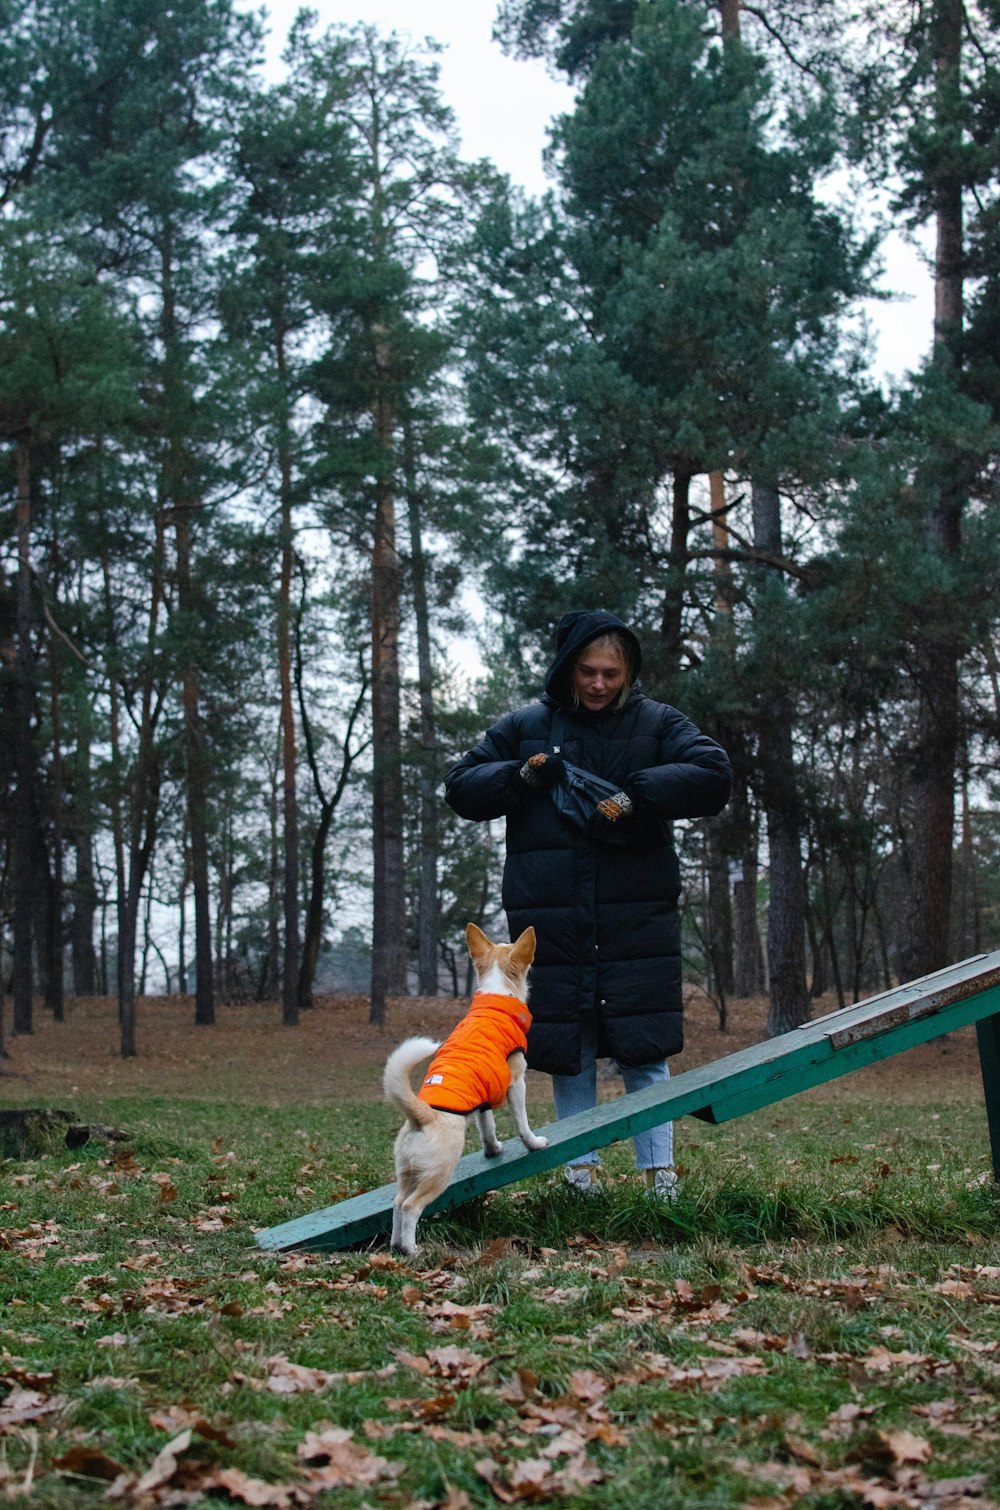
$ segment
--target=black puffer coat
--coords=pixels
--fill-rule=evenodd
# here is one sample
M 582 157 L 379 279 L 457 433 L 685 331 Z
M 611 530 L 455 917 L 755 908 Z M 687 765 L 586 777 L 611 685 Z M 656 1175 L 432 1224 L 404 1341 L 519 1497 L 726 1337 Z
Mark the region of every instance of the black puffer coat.
M 638 640 L 614 614 L 595 611 L 566 615 L 557 632 L 557 650 L 541 700 L 507 715 L 446 775 L 446 800 L 461 817 L 479 820 L 507 817 L 507 850 L 502 898 L 512 939 L 531 923 L 539 937 L 529 998 L 533 1020 L 528 1039 L 528 1064 L 549 1073 L 576 1074 L 581 1066 L 581 1021 L 591 1013 L 598 1021 L 600 1052 L 626 1065 L 646 1064 L 677 1052 L 683 1047 L 678 861 L 671 842 L 670 820 L 718 814 L 728 801 L 732 776 L 725 752 L 676 709 L 648 698 L 634 685 L 623 709 L 571 710 L 571 670 L 582 648 L 611 629 L 623 632 L 633 647 L 636 672 L 642 660 Z M 547 791 L 534 792 L 518 775 L 528 756 L 553 749 L 552 719 L 558 709 L 557 741 L 565 758 L 619 785 L 633 799 L 635 814 L 625 822 L 628 843 L 621 846 L 594 842 L 558 814 Z

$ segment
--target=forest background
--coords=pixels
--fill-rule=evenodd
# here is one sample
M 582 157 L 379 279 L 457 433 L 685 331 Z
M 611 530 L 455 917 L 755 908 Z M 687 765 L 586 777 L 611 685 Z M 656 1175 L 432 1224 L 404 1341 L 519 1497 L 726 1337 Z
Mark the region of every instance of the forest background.
M 194 1022 L 212 1023 L 218 1003 L 275 998 L 292 1025 L 320 986 L 370 987 L 374 1022 L 392 995 L 464 990 L 464 923 L 497 921 L 503 828 L 457 822 L 439 798 L 442 772 L 499 714 L 536 694 L 559 616 L 573 606 L 613 606 L 644 638 L 644 689 L 679 705 L 729 749 L 737 777 L 723 817 L 677 828 L 685 874 L 685 970 L 726 1015 L 730 999 L 770 992 L 770 1033 L 800 1022 L 826 990 L 842 1002 L 1000 943 L 996 762 L 1000 685 L 996 649 L 1000 91 L 998 0 L 720 0 L 503 0 L 496 40 L 512 57 L 538 57 L 573 86 L 572 108 L 552 125 L 549 194 L 527 196 L 487 162 L 463 159 L 428 45 L 302 12 L 289 31 L 280 79 L 262 71 L 262 20 L 224 0 L 12 0 L 0 7 L 0 482 L 8 498 L 0 562 L 3 980 L 17 1033 L 31 1032 L 34 991 L 58 1019 L 67 994 L 118 993 L 121 1053 L 137 1052 L 135 997 L 153 983 L 194 996 Z M 890 386 L 877 380 L 863 313 L 877 285 L 882 238 L 903 227 L 928 238 L 935 299 L 925 362 Z M 476 636 L 484 672 L 462 671 L 452 651 Z

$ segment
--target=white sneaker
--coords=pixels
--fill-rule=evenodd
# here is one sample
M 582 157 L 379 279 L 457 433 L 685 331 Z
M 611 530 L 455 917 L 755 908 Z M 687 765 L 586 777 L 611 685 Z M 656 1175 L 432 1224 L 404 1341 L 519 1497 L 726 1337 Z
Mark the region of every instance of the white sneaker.
M 662 1167 L 643 1170 L 646 1188 L 644 1194 L 647 1199 L 656 1202 L 675 1202 L 678 1197 L 679 1185 L 677 1171 L 672 1167 Z
M 564 1176 L 568 1184 L 575 1189 L 587 1194 L 595 1194 L 600 1193 L 603 1187 L 599 1178 L 599 1165 L 586 1164 L 588 1165 L 567 1165 L 564 1170 Z

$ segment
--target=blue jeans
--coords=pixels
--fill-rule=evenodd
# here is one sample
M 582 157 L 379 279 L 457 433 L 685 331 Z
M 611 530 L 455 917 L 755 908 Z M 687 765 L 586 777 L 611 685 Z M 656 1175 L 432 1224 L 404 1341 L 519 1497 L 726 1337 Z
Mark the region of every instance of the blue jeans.
M 597 1102 L 596 1065 L 597 1033 L 596 1024 L 584 1021 L 581 1048 L 581 1071 L 575 1075 L 552 1075 L 553 1093 L 557 1119 L 562 1119 L 595 1107 Z M 673 1165 L 672 1123 L 667 1121 L 634 1137 L 636 1166 L 640 1169 L 668 1167 Z M 633 1093 L 669 1079 L 667 1063 L 665 1059 L 639 1066 L 621 1067 L 626 1093 Z M 571 1161 L 572 1165 L 597 1165 L 600 1159 L 596 1150 Z

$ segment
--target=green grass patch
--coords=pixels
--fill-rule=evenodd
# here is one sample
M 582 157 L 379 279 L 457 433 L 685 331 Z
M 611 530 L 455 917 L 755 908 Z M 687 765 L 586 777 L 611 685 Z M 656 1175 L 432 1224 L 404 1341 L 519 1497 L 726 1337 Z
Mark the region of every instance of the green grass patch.
M 400 1263 L 381 1245 L 348 1254 L 275 1256 L 255 1247 L 254 1232 L 389 1180 L 394 1122 L 382 1104 L 269 1109 L 139 1099 L 77 1106 L 75 1115 L 129 1134 L 69 1152 L 54 1138 L 34 1157 L 0 1159 L 0 1495 L 51 1509 L 111 1502 L 432 1507 L 521 1503 L 595 1507 L 726 1507 L 779 1501 L 823 1510 L 876 1503 L 984 1506 L 999 1487 L 1000 1218 L 981 1109 L 797 1104 L 800 1117 L 766 1111 L 724 1128 L 679 1124 L 680 1200 L 668 1208 L 647 1203 L 624 1146 L 606 1152 L 603 1194 L 583 1197 L 551 1174 L 424 1222 L 420 1257 Z

